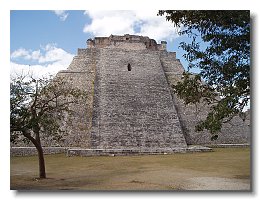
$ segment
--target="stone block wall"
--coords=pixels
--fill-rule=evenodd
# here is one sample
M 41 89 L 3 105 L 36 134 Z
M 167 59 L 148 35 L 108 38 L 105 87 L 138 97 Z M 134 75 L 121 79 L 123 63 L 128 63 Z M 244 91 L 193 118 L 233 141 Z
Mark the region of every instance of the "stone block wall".
M 158 51 L 118 49 L 114 48 L 102 48 L 100 54 L 100 58 L 97 64 L 96 72 L 94 106 L 91 140 L 91 145 L 93 148 L 110 149 L 140 149 L 144 150 L 153 149 L 168 149 L 180 147 L 186 147 L 185 139 L 183 136 L 179 121 L 172 99 L 165 75 L 160 62 Z M 129 72 L 128 65 L 132 66 Z
M 13 156 L 31 156 L 38 155 L 37 150 L 35 147 L 11 147 L 10 151 L 10 155 Z M 43 147 L 43 151 L 45 155 L 54 154 L 66 153 L 68 149 L 67 147 Z
M 115 42 L 111 44 L 112 45 L 105 48 L 111 49 L 112 49 L 112 50 L 116 48 L 126 50 L 145 50 L 146 48 L 145 44 L 141 43 L 136 43 L 130 42 L 132 43 L 127 43 L 121 41 Z
M 126 48 L 129 49 L 129 46 L 139 46 L 139 47 L 151 50 L 166 50 L 167 46 L 167 42 L 162 40 L 161 44 L 157 44 L 155 40 L 145 36 L 141 36 L 125 34 L 126 35 L 121 36 L 117 35 L 111 35 L 108 37 L 96 37 L 92 40 L 93 39 L 88 39 L 87 42 L 88 48 L 92 49 L 93 48 L 95 49 L 109 47 L 114 46 L 122 48 Z
M 87 98 L 82 100 L 77 104 L 71 105 L 71 110 L 75 111 L 71 115 L 67 117 L 62 125 L 67 134 L 63 137 L 62 142 L 59 142 L 59 145 L 69 147 L 81 147 L 90 148 L 89 140 L 92 123 L 93 95 L 94 97 L 94 82 L 96 66 L 96 62 L 99 56 L 99 52 L 93 49 L 82 49 L 84 50 L 79 50 L 78 55 L 74 57 L 72 62 L 68 68 L 68 70 L 65 70 L 58 73 L 57 76 L 63 77 L 67 82 L 67 84 L 73 85 L 74 87 L 79 89 L 86 94 Z

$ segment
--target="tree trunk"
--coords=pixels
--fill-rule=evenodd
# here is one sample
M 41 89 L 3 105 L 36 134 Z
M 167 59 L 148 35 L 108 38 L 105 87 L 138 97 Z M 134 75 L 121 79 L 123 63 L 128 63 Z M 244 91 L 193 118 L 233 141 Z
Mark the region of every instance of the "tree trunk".
M 36 136 L 36 139 L 35 137 L 37 144 L 37 146 L 36 147 L 38 152 L 39 168 L 39 172 L 40 178 L 46 178 L 45 165 L 44 157 L 43 153 L 43 149 L 42 148 L 40 139 L 39 134 L 40 129 L 39 126 L 36 126 L 36 128 L 34 128 L 34 132 Z
M 36 147 L 38 152 L 39 168 L 39 172 L 40 178 L 46 178 L 45 166 L 45 162 L 44 159 L 43 150 L 41 145 L 40 134 L 40 127 L 37 122 L 37 124 L 33 127 L 33 131 L 35 134 L 35 139 L 37 144 Z
M 39 170 L 39 178 L 46 178 L 45 163 L 43 151 L 40 140 L 39 135 L 39 134 L 37 135 L 36 133 L 36 139 L 31 136 L 30 134 L 25 131 L 23 131 L 23 135 L 27 138 L 33 143 L 37 150 L 38 154 Z
M 36 147 L 38 152 L 39 168 L 39 177 L 42 178 L 46 178 L 45 166 L 45 162 L 43 153 L 43 149 L 42 149 L 41 145 L 37 145 L 37 147 Z

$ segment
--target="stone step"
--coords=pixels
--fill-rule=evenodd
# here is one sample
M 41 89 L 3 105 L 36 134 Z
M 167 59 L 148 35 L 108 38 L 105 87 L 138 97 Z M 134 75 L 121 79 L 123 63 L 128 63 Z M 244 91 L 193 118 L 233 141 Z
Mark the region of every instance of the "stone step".
M 68 149 L 67 152 L 67 156 L 71 157 L 72 156 L 116 156 L 135 155 L 164 155 L 178 153 L 200 152 L 208 152 L 212 151 L 212 149 L 207 147 L 199 146 L 190 146 L 192 147 L 182 148 L 168 148 L 158 149 L 160 148 L 154 149 L 140 149 L 142 148 L 136 149 Z

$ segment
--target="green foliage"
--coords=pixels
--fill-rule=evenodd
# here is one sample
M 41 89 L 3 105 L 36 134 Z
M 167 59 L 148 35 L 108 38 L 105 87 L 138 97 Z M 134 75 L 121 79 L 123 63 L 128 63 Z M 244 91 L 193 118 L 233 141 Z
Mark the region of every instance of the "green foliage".
M 202 84 L 200 75 L 196 74 L 197 75 L 194 75 L 188 72 L 184 72 L 182 77 L 182 81 L 177 83 L 176 85 L 173 85 L 174 92 L 177 93 L 180 98 L 183 99 L 186 104 L 193 104 L 200 103 L 202 97 L 203 99 L 204 97 L 204 101 L 208 101 L 209 104 L 211 101 L 211 99 L 215 98 L 216 94 L 212 88 L 205 84 Z
M 53 140 L 60 140 L 65 133 L 60 127 L 62 121 L 65 113 L 71 114 L 70 105 L 77 102 L 86 96 L 79 90 L 74 88 L 63 79 L 59 78 L 52 79 L 48 78 L 43 78 L 35 79 L 31 77 L 20 76 L 12 79 L 10 85 L 10 126 L 11 134 L 10 136 L 11 142 L 15 143 L 18 138 L 18 134 L 21 133 L 27 138 L 26 142 L 34 140 L 40 143 L 40 138 L 45 137 L 51 138 Z
M 242 112 L 244 108 L 250 102 L 250 12 L 245 10 L 241 11 L 237 10 L 220 11 L 200 11 L 196 10 L 190 11 L 164 11 L 159 11 L 158 15 L 165 15 L 167 20 L 173 22 L 174 26 L 179 27 L 179 34 L 188 36 L 191 40 L 190 42 L 181 42 L 180 47 L 186 51 L 184 58 L 190 63 L 188 70 L 195 68 L 200 69 L 200 73 L 195 76 L 185 72 L 183 82 L 178 82 L 174 89 L 178 96 L 184 100 L 186 104 L 204 101 L 211 105 L 211 110 L 206 119 L 198 124 L 196 128 L 199 131 L 206 129 L 215 134 L 220 131 L 222 124 L 230 120 L 234 116 Z M 199 76 L 205 84 L 199 81 Z

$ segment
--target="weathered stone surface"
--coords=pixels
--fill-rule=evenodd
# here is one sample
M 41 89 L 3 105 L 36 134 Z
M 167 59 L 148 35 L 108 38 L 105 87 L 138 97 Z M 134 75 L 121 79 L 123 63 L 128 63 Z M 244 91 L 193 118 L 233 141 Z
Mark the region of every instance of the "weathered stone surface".
M 28 156 L 37 155 L 37 149 L 34 147 L 11 147 L 10 152 L 11 156 Z M 43 147 L 43 150 L 44 154 L 51 154 L 66 153 L 68 149 L 67 147 Z
M 147 150 L 129 149 L 72 149 L 68 149 L 67 154 L 67 156 L 71 156 L 69 157 L 76 156 L 110 156 L 133 155 L 158 155 L 163 155 L 179 153 L 194 152 L 207 152 L 212 151 L 212 149 L 208 147 L 198 146 L 190 146 L 192 147 L 180 148 L 174 148 L 170 150 L 164 149 L 155 149 L 152 151 Z

